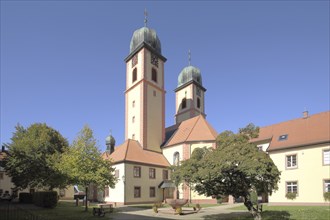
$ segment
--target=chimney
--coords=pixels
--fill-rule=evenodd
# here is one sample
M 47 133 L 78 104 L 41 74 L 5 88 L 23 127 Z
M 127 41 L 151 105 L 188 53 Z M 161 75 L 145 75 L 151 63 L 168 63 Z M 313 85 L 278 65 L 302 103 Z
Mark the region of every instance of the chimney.
M 303 119 L 307 119 L 309 115 L 307 110 L 306 109 L 303 113 Z

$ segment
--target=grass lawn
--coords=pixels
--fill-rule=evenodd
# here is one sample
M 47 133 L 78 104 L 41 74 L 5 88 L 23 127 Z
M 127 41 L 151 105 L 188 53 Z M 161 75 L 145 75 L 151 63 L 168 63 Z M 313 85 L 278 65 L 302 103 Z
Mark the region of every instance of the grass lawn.
M 99 219 L 101 218 L 97 216 L 93 216 L 92 211 L 94 206 L 91 204 L 88 209 L 88 212 L 85 212 L 85 207 L 81 206 L 77 206 L 76 207 L 74 202 L 66 202 L 60 201 L 57 206 L 53 209 L 45 209 L 41 208 L 35 209 L 30 211 L 41 217 L 40 219 L 55 220 L 65 219 L 76 220 L 86 220 Z
M 330 220 L 330 207 L 328 206 L 273 206 L 263 205 L 262 219 L 265 220 L 274 220 L 272 219 L 279 220 Z M 245 206 L 243 205 L 238 207 L 232 208 L 232 210 L 247 210 Z M 234 219 L 245 220 L 249 220 L 254 218 L 250 217 L 242 217 L 240 218 L 236 218 Z

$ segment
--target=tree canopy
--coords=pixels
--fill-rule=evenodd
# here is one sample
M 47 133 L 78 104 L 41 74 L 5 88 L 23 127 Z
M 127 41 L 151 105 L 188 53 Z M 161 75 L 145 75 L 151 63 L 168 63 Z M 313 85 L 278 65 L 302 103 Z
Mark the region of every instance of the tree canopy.
M 79 133 L 77 137 L 73 142 L 71 146 L 62 154 L 61 159 L 61 163 L 57 163 L 57 168 L 65 175 L 69 177 L 69 182 L 72 184 L 78 184 L 84 186 L 86 190 L 86 196 L 89 196 L 87 191 L 90 184 L 95 184 L 99 189 L 103 189 L 107 186 L 114 188 L 116 181 L 114 174 L 114 168 L 111 167 L 110 161 L 103 159 L 99 150 L 98 149 L 96 140 L 93 135 L 93 132 L 86 124 L 83 129 Z M 86 204 L 86 211 L 87 209 L 87 202 Z
M 257 215 L 256 211 L 251 202 L 251 192 L 256 189 L 257 193 L 265 193 L 270 194 L 278 188 L 277 184 L 280 178 L 280 173 L 268 154 L 262 151 L 259 151 L 255 144 L 251 143 L 250 140 L 258 136 L 259 128 L 250 123 L 247 127 L 240 129 L 237 134 L 230 131 L 225 131 L 219 134 L 216 141 L 217 145 L 216 149 L 201 148 L 194 150 L 190 159 L 183 161 L 180 166 L 175 169 L 172 175 L 174 179 L 189 183 L 200 194 L 219 197 L 225 195 L 231 195 L 236 198 L 241 197 L 245 200 L 245 205 L 254 216 Z
M 66 177 L 55 168 L 56 161 L 53 160 L 54 156 L 63 153 L 68 147 L 68 141 L 57 131 L 43 123 L 36 123 L 26 128 L 20 125 L 15 126 L 16 131 L 14 132 L 10 143 L 6 145 L 8 149 L 8 154 L 5 159 L 5 168 L 8 174 L 12 177 L 12 181 L 17 188 L 24 189 L 28 187 L 45 188 L 52 189 L 58 187 L 64 187 L 66 183 Z

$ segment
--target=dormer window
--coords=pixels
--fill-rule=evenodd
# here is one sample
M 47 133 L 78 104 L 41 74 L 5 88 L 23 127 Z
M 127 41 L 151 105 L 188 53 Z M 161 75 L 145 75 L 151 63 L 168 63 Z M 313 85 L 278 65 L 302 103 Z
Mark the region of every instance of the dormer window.
M 278 139 L 280 141 L 284 141 L 288 139 L 288 134 L 283 134 L 285 135 L 280 135 Z

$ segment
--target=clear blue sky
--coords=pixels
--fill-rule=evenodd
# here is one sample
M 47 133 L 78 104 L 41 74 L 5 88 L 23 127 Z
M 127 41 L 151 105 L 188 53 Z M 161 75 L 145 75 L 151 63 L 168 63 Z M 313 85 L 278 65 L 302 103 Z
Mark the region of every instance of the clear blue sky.
M 201 69 L 206 95 L 206 109 L 207 119 L 219 133 L 225 130 L 235 131 L 251 122 L 259 126 L 264 126 L 300 117 L 305 108 L 312 114 L 329 111 L 329 1 L 315 1 L 306 1 L 137 1 L 1 1 L 1 143 L 9 143 L 16 124 L 19 123 L 25 127 L 37 122 L 44 122 L 57 130 L 71 142 L 86 123 L 92 128 L 101 150 L 105 149 L 104 140 L 111 128 L 118 145 L 124 141 L 124 111 L 125 67 L 124 58 L 128 55 L 130 42 L 133 32 L 144 25 L 144 8 L 148 10 L 148 27 L 155 29 L 161 41 L 163 55 L 168 59 L 165 64 L 166 98 L 166 126 L 174 124 L 175 104 L 174 90 L 177 85 L 177 78 L 181 70 L 188 65 L 188 49 L 192 54 L 192 65 Z

